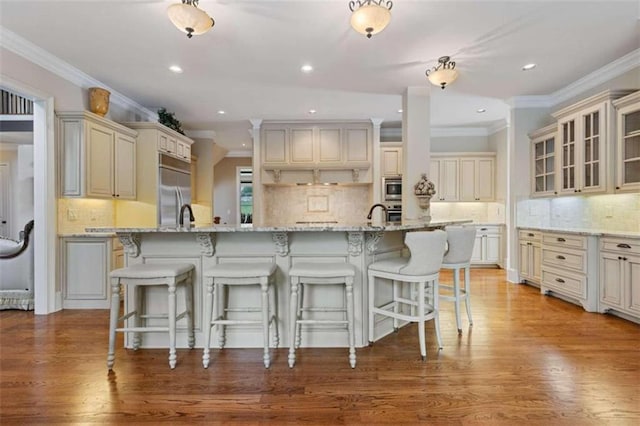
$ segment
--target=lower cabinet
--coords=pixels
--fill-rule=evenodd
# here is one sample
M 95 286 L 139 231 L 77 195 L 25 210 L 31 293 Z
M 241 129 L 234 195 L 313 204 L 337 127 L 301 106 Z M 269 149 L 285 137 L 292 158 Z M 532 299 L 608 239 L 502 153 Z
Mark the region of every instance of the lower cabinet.
M 636 320 L 640 320 L 640 240 L 632 239 L 603 237 L 600 242 L 600 311 L 605 312 L 612 310 L 632 317 Z
M 59 241 L 60 247 L 59 268 L 61 288 L 63 301 L 63 309 L 109 309 L 109 280 L 108 275 L 114 264 L 120 261 L 113 248 L 113 237 L 84 237 L 61 237 Z
M 519 230 L 519 273 L 520 279 L 531 283 L 539 285 L 541 281 L 541 276 L 542 244 L 541 246 L 542 234 L 540 231 L 528 230 Z
M 550 232 L 543 232 L 542 237 L 542 259 L 540 288 L 542 293 L 555 295 L 563 299 L 582 305 L 585 310 L 591 312 L 596 312 L 598 305 L 598 264 L 597 260 L 598 250 L 597 242 L 598 237 L 590 235 L 581 235 Z
M 475 265 L 501 265 L 501 245 L 502 225 L 478 225 L 477 229 L 475 242 L 471 260 L 471 263 Z

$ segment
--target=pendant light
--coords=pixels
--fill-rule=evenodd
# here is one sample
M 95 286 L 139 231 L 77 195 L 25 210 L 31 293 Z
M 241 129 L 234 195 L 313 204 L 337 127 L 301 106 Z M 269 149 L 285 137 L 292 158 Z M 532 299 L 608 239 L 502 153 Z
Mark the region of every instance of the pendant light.
M 450 60 L 449 55 L 440 57 L 436 66 L 431 69 L 426 70 L 426 76 L 432 84 L 439 86 L 444 90 L 445 87 L 455 81 L 458 76 L 458 71 L 455 69 L 456 63 Z
M 211 29 L 215 23 L 213 19 L 204 11 L 198 8 L 198 0 L 182 0 L 182 3 L 177 3 L 168 7 L 167 12 L 170 20 L 179 30 L 186 33 L 188 38 L 192 38 L 193 35 L 200 35 L 205 33 Z
M 349 9 L 353 12 L 351 18 L 351 26 L 359 33 L 366 35 L 367 38 L 371 38 L 372 35 L 381 32 L 389 24 L 391 17 L 390 11 L 393 5 L 392 1 L 386 0 L 354 0 L 349 2 Z

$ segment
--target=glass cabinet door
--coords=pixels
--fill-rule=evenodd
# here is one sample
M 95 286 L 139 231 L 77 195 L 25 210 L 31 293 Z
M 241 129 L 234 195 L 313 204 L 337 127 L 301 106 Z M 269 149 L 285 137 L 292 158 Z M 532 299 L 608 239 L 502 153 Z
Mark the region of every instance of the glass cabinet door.
M 640 110 L 631 113 L 622 115 L 622 128 L 623 133 L 622 138 L 622 161 L 621 168 L 623 185 L 634 184 L 640 183 Z
M 576 171 L 576 148 L 575 119 L 572 119 L 561 123 L 561 190 L 564 192 L 577 192 Z
M 551 194 L 555 192 L 555 136 L 550 136 L 533 142 L 534 158 L 534 193 L 539 195 L 549 193 Z
M 605 122 L 604 124 L 605 110 L 602 105 L 594 109 L 581 114 L 582 126 L 579 133 L 580 139 L 580 162 L 582 170 L 581 178 L 579 183 L 578 191 L 597 191 L 605 188 L 606 185 L 604 173 L 605 169 L 605 156 L 604 147 L 606 135 L 604 134 L 605 130 Z

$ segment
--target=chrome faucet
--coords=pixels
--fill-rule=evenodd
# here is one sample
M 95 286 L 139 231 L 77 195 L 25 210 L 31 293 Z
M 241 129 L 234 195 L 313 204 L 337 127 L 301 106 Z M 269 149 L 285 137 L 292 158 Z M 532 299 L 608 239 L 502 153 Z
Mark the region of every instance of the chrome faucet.
M 387 211 L 388 213 L 387 208 L 385 205 L 379 203 L 375 204 L 371 207 L 369 212 L 367 216 L 367 219 L 370 220 L 372 219 L 372 214 L 375 208 L 377 207 L 381 207 L 383 210 L 385 214 L 385 218 L 386 220 Z
M 183 204 L 181 207 L 179 215 L 179 225 L 180 227 L 184 227 L 184 214 L 185 210 L 188 210 L 189 217 L 188 226 L 189 228 L 191 224 L 191 222 L 195 221 L 191 206 L 188 204 Z

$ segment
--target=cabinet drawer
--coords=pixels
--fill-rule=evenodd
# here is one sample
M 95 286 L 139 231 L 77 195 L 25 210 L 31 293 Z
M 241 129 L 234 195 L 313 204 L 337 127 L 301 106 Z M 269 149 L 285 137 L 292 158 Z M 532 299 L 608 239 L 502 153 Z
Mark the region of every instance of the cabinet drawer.
M 586 273 L 586 258 L 585 260 L 586 253 L 582 251 L 567 249 L 560 249 L 553 247 L 542 246 L 542 262 L 547 265 L 550 265 L 562 268 L 569 268 L 579 272 Z
M 541 275 L 542 285 L 563 294 L 572 295 L 581 298 L 586 298 L 586 276 L 579 274 L 575 274 L 564 271 L 561 272 L 556 270 L 543 267 Z
M 492 225 L 476 225 L 476 231 L 477 229 L 476 235 L 499 235 L 501 232 L 501 228 L 500 226 Z
M 534 241 L 541 241 L 542 237 L 542 232 L 538 231 L 530 230 L 520 230 L 519 233 L 519 239 L 521 240 Z
M 553 245 L 561 247 L 564 247 L 580 249 L 585 249 L 587 246 L 587 236 L 582 236 L 569 234 L 553 233 L 542 233 L 542 240 L 543 244 Z
M 616 238 L 605 237 L 601 239 L 601 250 L 619 252 L 617 253 L 636 254 L 640 254 L 640 240 L 632 239 Z

